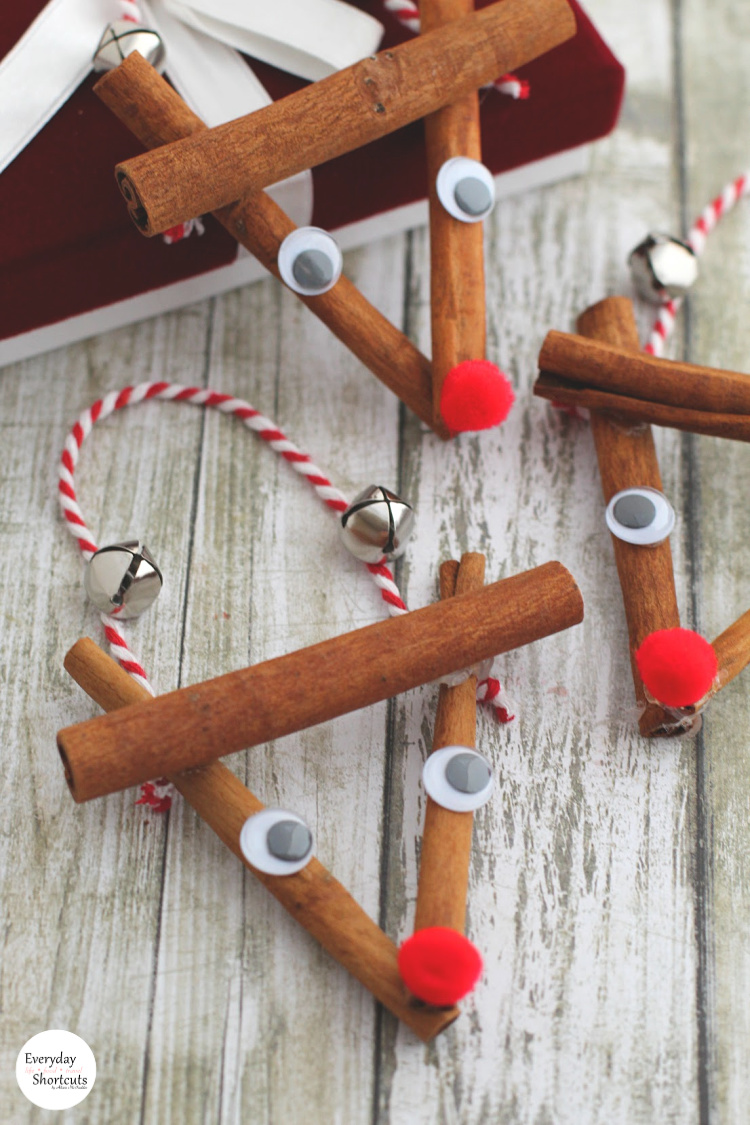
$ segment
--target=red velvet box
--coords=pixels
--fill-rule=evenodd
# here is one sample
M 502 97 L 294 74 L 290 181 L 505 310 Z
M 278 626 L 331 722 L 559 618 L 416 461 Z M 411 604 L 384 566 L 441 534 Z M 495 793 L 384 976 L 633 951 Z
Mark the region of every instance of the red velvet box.
M 161 238 L 145 239 L 134 230 L 113 179 L 113 164 L 143 150 L 92 93 L 92 74 L 17 159 L 0 176 L 0 208 L 3 218 L 0 271 L 4 281 L 0 318 L 0 364 L 234 287 L 262 275 L 262 268 L 245 254 L 239 256 L 235 242 L 209 215 L 204 235 L 167 246 Z M 489 90 L 482 101 L 483 159 L 495 175 L 523 168 L 523 174 L 512 173 L 498 193 L 555 179 L 581 169 L 580 147 L 607 134 L 616 123 L 623 91 L 624 71 L 575 1 L 571 0 L 579 24 L 576 37 L 518 71 L 532 86 L 528 100 L 517 100 Z M 336 232 L 344 248 L 422 221 L 427 212 L 416 205 L 426 197 L 422 124 L 418 123 L 315 169 L 313 224 Z M 23 0 L 4 9 L 0 34 L 0 57 L 4 56 L 43 6 L 43 0 Z M 254 70 L 274 100 L 299 88 L 304 81 L 250 59 Z M 412 37 L 377 0 L 356 0 L 357 6 L 374 14 L 385 27 L 383 49 Z M 58 169 L 52 183 L 50 169 Z

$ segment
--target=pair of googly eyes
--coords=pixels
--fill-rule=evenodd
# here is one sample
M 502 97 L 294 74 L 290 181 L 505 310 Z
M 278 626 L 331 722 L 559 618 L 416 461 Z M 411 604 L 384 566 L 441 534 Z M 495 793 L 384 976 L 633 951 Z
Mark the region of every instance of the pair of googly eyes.
M 269 875 L 281 876 L 295 874 L 304 868 L 312 857 L 314 841 L 312 832 L 302 819 L 295 814 L 285 810 L 267 808 L 247 819 L 240 832 L 239 843 L 244 858 L 256 869 Z
M 312 858 L 314 842 L 312 832 L 302 819 L 295 814 L 283 809 L 265 809 L 246 820 L 240 833 L 239 842 L 241 852 L 251 866 L 268 875 L 281 876 L 294 874 L 302 870 Z M 426 761 L 423 771 L 423 783 L 428 794 L 436 803 L 449 810 L 459 812 L 475 811 L 489 800 L 493 787 L 493 771 L 487 759 L 475 750 L 460 746 L 448 746 L 432 753 Z
M 490 214 L 495 202 L 495 187 L 493 178 L 488 168 L 479 162 L 466 157 L 457 156 L 448 160 L 441 166 L 436 179 L 436 191 L 441 204 L 449 214 L 460 221 L 467 223 L 480 222 Z
M 448 746 L 431 753 L 424 764 L 422 777 L 425 790 L 434 802 L 451 811 L 460 812 L 474 811 L 484 805 L 490 798 L 493 788 L 493 771 L 487 759 L 474 749 L 461 746 Z
M 621 491 L 615 494 L 608 504 L 605 514 L 606 523 L 613 535 L 626 542 L 637 545 L 655 545 L 665 540 L 671 533 L 675 524 L 675 512 L 666 497 L 656 489 L 648 487 L 638 487 Z
M 277 264 L 282 279 L 289 288 L 303 296 L 318 296 L 330 290 L 339 279 L 342 269 L 342 252 L 336 240 L 324 229 L 309 226 L 296 229 L 284 239 L 279 249 Z M 483 164 L 465 157 L 453 157 L 440 167 L 436 182 L 438 196 L 443 206 L 454 218 L 467 223 L 480 222 L 491 212 L 495 201 L 495 189 L 492 175 Z

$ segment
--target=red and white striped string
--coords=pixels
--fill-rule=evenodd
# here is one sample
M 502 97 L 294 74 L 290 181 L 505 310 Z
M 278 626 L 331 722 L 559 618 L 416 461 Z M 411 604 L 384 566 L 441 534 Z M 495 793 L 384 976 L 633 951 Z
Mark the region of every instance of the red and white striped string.
M 700 257 L 704 250 L 708 236 L 723 217 L 729 213 L 742 198 L 750 193 L 750 171 L 742 174 L 726 185 L 720 194 L 704 209 L 691 228 L 686 240 L 696 255 Z M 661 307 L 644 348 L 647 353 L 656 356 L 661 356 L 673 331 L 678 311 L 684 298 L 678 298 L 664 303 Z
M 405 28 L 417 35 L 420 31 L 420 21 L 419 10 L 413 0 L 383 0 L 384 9 L 392 14 Z M 493 88 L 506 95 L 517 100 L 526 100 L 530 94 L 530 86 L 528 82 L 512 74 L 505 74 L 483 88 L 488 89 Z

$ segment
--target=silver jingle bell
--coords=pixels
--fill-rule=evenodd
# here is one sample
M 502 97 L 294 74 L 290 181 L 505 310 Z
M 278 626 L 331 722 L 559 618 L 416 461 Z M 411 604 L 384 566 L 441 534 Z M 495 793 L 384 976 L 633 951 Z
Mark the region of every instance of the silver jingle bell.
M 650 233 L 629 255 L 628 262 L 636 288 L 640 296 L 651 303 L 661 303 L 684 296 L 698 277 L 698 263 L 696 254 L 688 244 L 671 236 L 660 233 Z
M 119 619 L 128 619 L 138 616 L 151 606 L 160 592 L 162 585 L 162 575 L 145 545 L 136 540 L 115 544 L 102 548 L 93 555 L 86 568 L 84 581 L 87 594 L 100 611 L 115 616 Z
M 390 562 L 398 558 L 405 552 L 407 541 L 413 529 L 414 513 L 412 506 L 383 486 L 371 485 L 356 497 L 341 517 L 341 537 L 348 550 L 357 558 L 368 563 L 378 563 L 384 558 Z
M 154 30 L 127 20 L 117 20 L 106 26 L 92 60 L 94 71 L 105 72 L 114 69 L 132 53 L 138 51 L 157 71 L 164 64 L 165 49 L 160 35 Z

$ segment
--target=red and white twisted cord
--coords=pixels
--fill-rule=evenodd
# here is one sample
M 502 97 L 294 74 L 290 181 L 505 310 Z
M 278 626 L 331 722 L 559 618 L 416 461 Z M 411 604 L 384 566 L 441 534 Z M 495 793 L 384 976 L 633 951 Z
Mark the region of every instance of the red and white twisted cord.
M 137 24 L 143 24 L 143 19 L 141 10 L 136 0 L 118 0 L 119 18 L 125 21 Z
M 245 401 L 210 389 L 190 387 L 162 382 L 147 382 L 111 392 L 82 413 L 67 436 L 59 468 L 59 498 L 67 527 L 77 542 L 85 560 L 89 561 L 97 549 L 95 539 L 87 525 L 77 499 L 74 476 L 82 444 L 95 424 L 124 407 L 151 400 L 182 402 L 216 409 L 223 413 L 238 417 L 276 452 L 299 474 L 305 478 L 326 506 L 340 515 L 348 506 L 344 496 L 313 462 L 308 454 L 304 453 L 270 420 Z M 148 690 L 153 692 L 142 666 L 129 649 L 113 615 L 103 615 L 106 634 L 117 660 Z M 366 565 L 391 616 L 408 612 L 389 569 L 384 563 Z
M 720 195 L 707 205 L 693 225 L 686 240 L 696 255 L 700 257 L 705 248 L 707 238 L 721 219 L 731 211 L 741 198 L 750 193 L 750 172 L 745 172 L 726 185 Z M 655 321 L 644 349 L 649 355 L 661 356 L 674 328 L 677 313 L 682 303 L 683 297 L 664 302 Z
M 411 0 L 383 0 L 384 8 L 393 15 L 405 28 L 418 35 L 421 26 L 418 6 Z M 528 98 L 530 94 L 530 86 L 528 82 L 512 74 L 506 74 L 488 84 L 485 88 L 493 88 L 517 100 L 523 100 Z

